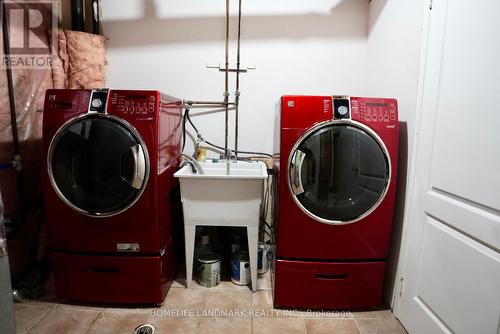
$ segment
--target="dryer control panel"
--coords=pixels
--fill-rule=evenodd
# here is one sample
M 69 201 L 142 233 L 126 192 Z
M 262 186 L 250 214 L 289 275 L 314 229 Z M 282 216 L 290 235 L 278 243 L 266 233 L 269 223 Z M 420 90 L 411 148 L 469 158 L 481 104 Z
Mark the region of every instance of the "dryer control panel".
M 381 129 L 388 128 L 393 128 L 398 122 L 398 117 L 397 102 L 395 99 L 375 98 L 367 98 L 351 97 L 351 105 L 352 119 L 366 124 L 373 128 Z

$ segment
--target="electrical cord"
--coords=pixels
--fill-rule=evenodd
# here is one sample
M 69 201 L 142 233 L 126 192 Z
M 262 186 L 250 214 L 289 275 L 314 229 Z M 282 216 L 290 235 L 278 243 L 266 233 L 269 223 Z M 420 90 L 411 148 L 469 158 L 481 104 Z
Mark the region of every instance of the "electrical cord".
M 262 225 L 261 227 L 265 234 L 269 236 L 271 240 L 273 239 L 272 232 L 273 230 L 271 224 L 267 222 L 267 218 L 270 210 L 270 203 L 272 183 L 271 182 L 271 177 L 269 174 L 267 181 L 266 187 L 263 200 L 264 204 L 262 207 L 260 215 L 260 222 Z
M 265 222 L 263 218 L 261 218 L 261 222 L 267 227 L 267 229 L 265 228 L 263 229 L 264 233 L 265 233 L 269 236 L 271 237 L 272 236 L 271 233 L 272 230 L 269 224 Z

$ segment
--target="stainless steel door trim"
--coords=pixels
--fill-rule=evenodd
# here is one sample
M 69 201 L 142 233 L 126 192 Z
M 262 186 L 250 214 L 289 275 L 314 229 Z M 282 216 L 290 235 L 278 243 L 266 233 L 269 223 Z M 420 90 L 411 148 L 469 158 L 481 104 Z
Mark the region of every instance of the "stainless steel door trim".
M 139 143 L 131 147 L 130 148 L 134 161 L 133 178 L 130 184 L 132 188 L 139 189 L 143 186 L 146 170 L 146 162 L 144 156 L 144 151 Z
M 301 176 L 302 167 L 306 154 L 301 151 L 297 149 L 293 153 L 290 163 L 290 178 L 292 179 L 290 182 L 292 191 L 294 195 L 298 195 L 304 192 Z
M 287 181 L 289 190 L 296 205 L 307 215 L 311 218 L 319 222 L 332 225 L 343 225 L 355 223 L 370 215 L 381 203 L 385 199 L 391 182 L 392 166 L 390 156 L 386 146 L 376 132 L 369 127 L 359 122 L 348 119 L 342 119 L 338 120 L 330 120 L 319 123 L 307 130 L 296 142 L 292 148 L 289 155 L 287 167 Z M 349 125 L 357 128 L 365 132 L 374 139 L 382 150 L 387 164 L 387 182 L 381 195 L 372 207 L 358 217 L 348 220 L 331 220 L 320 217 L 314 214 L 304 207 L 297 197 L 298 194 L 295 194 L 292 184 L 292 169 L 291 167 L 293 158 L 301 143 L 307 138 L 315 132 L 326 127 L 337 125 Z M 300 174 L 298 176 L 300 179 Z
M 146 187 L 150 172 L 150 161 L 148 151 L 145 143 L 138 131 L 129 123 L 123 119 L 113 115 L 94 113 L 88 113 L 73 118 L 65 122 L 56 132 L 52 138 L 49 145 L 47 157 L 47 174 L 50 182 L 55 192 L 62 201 L 74 210 L 82 214 L 92 217 L 110 217 L 121 213 L 133 206 L 142 195 Z M 143 153 L 143 157 L 144 175 L 142 184 L 140 189 L 132 187 L 139 190 L 134 199 L 122 208 L 108 212 L 92 212 L 79 208 L 68 200 L 60 190 L 55 181 L 52 168 L 52 160 L 54 152 L 54 146 L 63 132 L 68 127 L 73 124 L 85 119 L 88 118 L 101 118 L 111 120 L 125 127 L 134 137 L 137 141 Z

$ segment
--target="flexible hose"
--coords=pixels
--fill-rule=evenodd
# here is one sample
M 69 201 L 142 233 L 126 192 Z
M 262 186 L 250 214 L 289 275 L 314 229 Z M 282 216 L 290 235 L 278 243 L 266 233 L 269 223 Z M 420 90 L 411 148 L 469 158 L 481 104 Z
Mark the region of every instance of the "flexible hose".
M 184 111 L 184 113 L 182 121 L 182 141 L 183 139 L 182 146 L 182 150 L 180 151 L 184 151 L 185 146 L 186 142 L 186 124 L 187 116 L 189 112 L 190 108 L 188 107 L 186 107 Z
M 190 108 L 186 108 L 185 111 L 184 115 L 183 128 L 183 149 L 184 151 L 185 141 L 186 129 L 185 125 L 186 121 L 186 119 L 193 128 L 194 129 L 199 140 L 215 148 L 225 151 L 225 148 L 221 146 L 214 144 L 207 140 L 203 139 L 198 129 L 194 124 L 191 119 L 189 114 Z M 257 152 L 237 150 L 228 149 L 228 151 L 235 153 L 245 154 L 250 155 L 259 155 L 269 157 L 274 157 L 272 155 L 267 153 L 261 152 Z

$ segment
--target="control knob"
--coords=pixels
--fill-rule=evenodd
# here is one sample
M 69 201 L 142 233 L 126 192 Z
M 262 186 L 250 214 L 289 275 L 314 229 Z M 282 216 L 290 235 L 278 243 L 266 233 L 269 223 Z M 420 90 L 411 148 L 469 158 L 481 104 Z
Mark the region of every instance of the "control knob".
M 338 113 L 342 116 L 346 115 L 348 112 L 348 108 L 345 106 L 339 106 L 337 109 Z
M 104 102 L 100 99 L 98 98 L 94 98 L 96 99 L 93 99 L 91 103 L 92 107 L 97 108 L 98 108 L 102 107 L 103 103 Z

